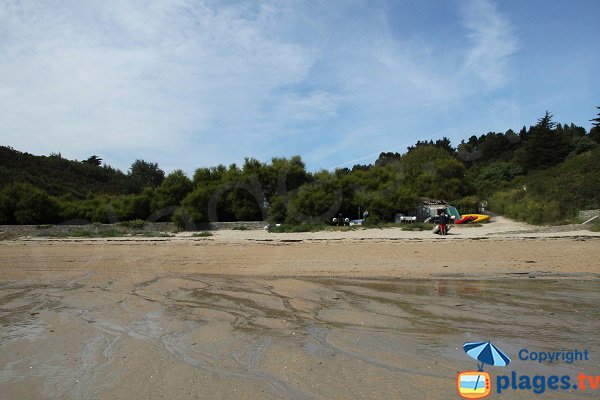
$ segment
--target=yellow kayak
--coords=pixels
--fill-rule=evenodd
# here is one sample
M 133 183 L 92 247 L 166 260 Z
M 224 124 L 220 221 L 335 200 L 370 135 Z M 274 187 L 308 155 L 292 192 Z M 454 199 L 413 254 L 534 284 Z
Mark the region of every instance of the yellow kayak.
M 461 219 L 462 219 L 466 217 L 475 217 L 475 219 L 471 219 L 470 223 L 477 223 L 487 221 L 489 221 L 491 217 L 489 215 L 479 214 L 463 214 L 461 215 Z

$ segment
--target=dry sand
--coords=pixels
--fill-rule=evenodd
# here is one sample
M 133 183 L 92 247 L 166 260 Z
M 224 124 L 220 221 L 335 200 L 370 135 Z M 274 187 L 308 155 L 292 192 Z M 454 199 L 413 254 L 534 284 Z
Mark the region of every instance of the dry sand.
M 514 359 L 509 368 L 488 367 L 493 374 L 570 375 L 574 381 L 579 372 L 600 373 L 599 319 L 600 235 L 582 230 L 539 229 L 498 218 L 494 223 L 477 227 L 456 227 L 444 239 L 427 232 L 407 232 L 396 229 L 290 234 L 272 234 L 261 231 L 218 231 L 210 238 L 195 238 L 185 233 L 173 238 L 139 239 L 26 239 L 0 242 L 0 399 L 146 399 L 150 398 L 247 399 L 349 399 L 355 398 L 456 399 L 455 373 L 475 368 L 475 363 L 460 348 L 465 341 L 492 340 Z M 547 365 L 519 360 L 517 354 L 522 347 L 543 352 L 567 348 L 590 349 L 591 360 L 572 364 Z M 599 391 L 546 391 L 541 398 L 598 398 Z M 510 390 L 500 397 L 515 399 L 538 397 L 530 392 Z

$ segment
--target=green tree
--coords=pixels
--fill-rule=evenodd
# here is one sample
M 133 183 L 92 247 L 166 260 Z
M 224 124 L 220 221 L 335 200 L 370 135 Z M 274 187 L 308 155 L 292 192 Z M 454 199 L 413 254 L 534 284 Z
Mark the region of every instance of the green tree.
M 10 203 L 10 198 L 6 194 L 3 189 L 0 193 L 0 224 L 10 224 L 13 217 L 12 212 L 13 208 Z
M 433 140 L 425 141 L 419 141 L 413 146 L 409 146 L 407 149 L 409 152 L 421 146 L 430 147 L 432 146 L 444 150 L 453 156 L 456 150 L 452 147 L 451 142 L 446 136 L 441 139 L 439 139 L 434 142 Z
M 453 199 L 462 197 L 466 192 L 464 182 L 464 167 L 460 162 L 453 160 L 441 160 L 435 162 L 434 172 L 430 173 L 424 173 L 418 176 L 414 182 L 413 187 L 417 193 L 421 196 L 443 199 Z
M 269 168 L 270 178 L 274 187 L 271 191 L 270 195 L 280 195 L 284 196 L 288 193 L 295 191 L 303 185 L 312 181 L 312 177 L 306 170 L 305 165 L 300 156 L 296 155 L 289 159 L 283 158 L 272 158 L 270 167 Z
M 218 182 L 224 181 L 227 173 L 227 168 L 223 164 L 219 164 L 219 165 L 215 167 L 205 168 L 198 168 L 195 172 L 193 178 L 193 183 L 194 187 L 201 185 Z
M 495 184 L 501 181 L 509 181 L 513 179 L 517 176 L 522 174 L 523 172 L 522 168 L 518 165 L 514 163 L 510 162 L 501 161 L 497 161 L 489 164 L 482 168 L 480 172 L 478 177 L 480 182 L 485 181 L 489 181 Z
M 154 196 L 154 192 L 152 188 L 145 188 L 141 193 L 123 196 L 121 196 L 113 200 L 111 204 L 112 204 L 115 210 L 117 217 L 120 221 L 127 221 L 139 219 L 144 220 L 148 218 L 152 212 L 151 205 Z
M 596 118 L 594 118 L 590 120 L 593 124 L 592 123 L 592 127 L 590 130 L 589 136 L 590 138 L 598 143 L 600 143 L 600 113 L 598 113 Z M 600 107 L 597 107 L 597 109 L 600 109 Z
M 546 110 L 545 115 L 542 117 L 538 119 L 536 127 L 537 128 L 541 130 L 549 131 L 553 130 L 556 126 L 557 124 L 552 120 L 553 116 L 548 110 Z
M 156 187 L 160 185 L 164 179 L 165 173 L 159 167 L 157 163 L 152 163 L 139 159 L 137 159 L 131 166 L 128 174 L 130 187 L 129 188 L 132 193 L 139 193 L 146 187 Z
M 589 151 L 596 147 L 599 144 L 590 137 L 586 136 L 578 136 L 580 137 L 575 137 L 571 139 L 570 146 L 573 149 L 570 155 L 575 155 L 580 154 L 584 152 Z
M 382 152 L 379 156 L 375 163 L 376 166 L 384 166 L 392 163 L 397 162 L 402 158 L 401 154 L 397 152 Z
M 256 194 L 258 198 L 255 197 L 252 191 L 244 188 L 234 188 L 226 193 L 222 200 L 222 208 L 224 216 L 223 220 L 234 221 L 256 221 L 263 220 L 260 201 L 262 200 L 260 197 L 261 193 L 257 192 Z
M 339 180 L 338 180 L 327 171 L 321 171 L 316 174 L 315 181 L 309 184 L 302 185 L 298 190 L 296 194 L 289 199 L 286 222 L 291 223 L 299 223 L 303 222 L 318 223 L 325 223 L 330 221 L 333 217 L 337 215 L 342 204 L 343 196 L 342 188 Z
M 446 150 L 430 145 L 424 145 L 416 147 L 405 154 L 402 159 L 401 164 L 402 171 L 408 180 L 414 180 L 420 175 L 426 173 L 432 174 L 435 168 L 434 161 L 443 160 L 454 159 Z
M 213 183 L 212 184 L 198 185 L 182 200 L 180 209 L 177 210 L 173 216 L 173 221 L 179 226 L 183 228 L 185 224 L 190 222 L 194 223 L 207 222 L 209 221 L 209 214 L 208 210 L 210 200 L 219 185 Z
M 484 136 L 482 141 L 478 148 L 481 150 L 483 159 L 487 160 L 500 158 L 504 152 L 510 148 L 511 144 L 507 136 L 501 133 L 491 132 Z
M 0 193 L 0 216 L 3 216 L 4 223 L 11 224 L 30 224 L 53 223 L 58 222 L 58 204 L 56 200 L 50 196 L 44 191 L 30 184 L 24 183 L 17 183 L 6 186 Z
M 175 170 L 167 176 L 156 190 L 154 198 L 152 202 L 152 207 L 153 211 L 159 210 L 168 206 L 179 206 L 182 200 L 193 190 L 193 186 L 192 182 L 182 170 Z
M 102 163 L 102 158 L 101 158 L 96 155 L 93 155 L 84 161 L 82 162 L 95 166 L 100 166 Z
M 282 196 L 277 195 L 272 198 L 270 206 L 268 209 L 268 221 L 272 223 L 282 223 L 286 220 L 287 212 L 287 208 L 285 200 Z
M 526 171 L 536 169 L 544 169 L 563 161 L 571 151 L 569 139 L 565 135 L 558 134 L 555 130 L 556 124 L 552 120 L 553 115 L 546 111 L 544 117 L 540 118 L 535 126 L 530 129 L 522 153 L 520 153 L 522 165 Z

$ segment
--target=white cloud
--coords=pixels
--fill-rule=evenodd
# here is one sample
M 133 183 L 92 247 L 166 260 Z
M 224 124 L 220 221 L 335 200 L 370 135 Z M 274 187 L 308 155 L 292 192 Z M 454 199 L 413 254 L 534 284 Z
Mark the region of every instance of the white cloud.
M 54 1 L 27 2 L 4 0 L 0 6 L 0 142 L 31 152 L 61 151 L 64 156 L 82 158 L 95 153 L 125 169 L 136 158 L 147 158 L 165 165 L 193 166 L 240 161 L 245 155 L 265 159 L 280 155 L 302 154 L 315 165 L 326 166 L 341 160 L 394 148 L 421 133 L 419 118 L 429 118 L 433 111 L 446 110 L 481 88 L 480 79 L 490 88 L 498 88 L 507 81 L 507 61 L 515 49 L 510 26 L 491 3 L 482 0 L 470 2 L 463 10 L 470 43 L 457 45 L 455 53 L 467 55 L 464 64 L 442 55 L 437 42 L 400 36 L 392 30 L 393 16 L 369 2 L 223 2 L 206 0 Z
M 286 120 L 289 123 L 316 122 L 337 117 L 337 110 L 343 100 L 341 96 L 332 94 L 324 91 L 316 91 L 303 95 L 293 93 L 281 98 L 276 108 L 276 112 L 282 120 Z
M 476 105 L 472 103 L 505 86 L 511 81 L 510 59 L 517 49 L 517 42 L 512 28 L 507 18 L 501 14 L 492 2 L 484 0 L 475 0 L 463 4 L 460 15 L 468 40 L 460 40 L 460 36 L 449 37 L 440 42 L 412 37 L 397 37 L 384 27 L 372 33 L 360 31 L 359 39 L 350 41 L 351 47 L 344 50 L 344 65 L 337 66 L 336 71 L 345 81 L 341 85 L 351 106 L 357 113 L 355 125 L 345 130 L 343 134 L 325 145 L 318 146 L 310 155 L 309 160 L 320 161 L 332 159 L 345 165 L 383 151 L 405 151 L 406 145 L 413 143 L 418 139 L 437 138 L 446 135 L 462 138 L 468 133 L 461 131 L 460 125 L 469 126 L 473 125 L 458 118 L 479 119 L 473 116 L 474 110 L 486 110 L 485 100 Z M 496 119 L 507 119 L 506 112 L 513 112 L 513 107 L 498 111 Z
M 147 2 L 73 2 L 69 4 L 58 2 L 34 3 L 4 2 L 0 14 L 0 23 L 7 38 L 0 43 L 0 50 L 4 56 L 0 60 L 0 106 L 3 111 L 0 126 L 2 141 L 30 150 L 49 148 L 69 152 L 100 150 L 184 148 L 189 140 L 214 142 L 216 133 L 237 137 L 234 130 L 262 123 L 259 108 L 275 88 L 301 80 L 312 62 L 310 50 L 296 44 L 282 42 L 268 36 L 254 20 L 235 7 L 212 9 L 200 2 L 155 0 Z
M 471 47 L 468 53 L 465 63 L 466 70 L 476 75 L 487 85 L 492 88 L 496 88 L 506 83 L 508 71 L 507 65 L 512 55 L 517 51 L 518 46 L 512 27 L 507 19 L 498 10 L 496 5 L 488 0 L 471 0 L 463 3 L 464 23 L 467 29 Z

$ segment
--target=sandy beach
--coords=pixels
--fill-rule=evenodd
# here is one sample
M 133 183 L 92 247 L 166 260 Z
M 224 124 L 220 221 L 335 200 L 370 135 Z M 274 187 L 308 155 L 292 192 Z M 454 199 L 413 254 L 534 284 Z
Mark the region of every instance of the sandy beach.
M 600 373 L 598 303 L 600 299 L 600 234 L 578 229 L 537 228 L 499 218 L 493 223 L 475 227 L 455 227 L 445 239 L 425 232 L 410 232 L 394 229 L 282 234 L 259 231 L 219 231 L 204 239 L 184 232 L 172 238 L 60 239 L 25 238 L 0 242 L 0 399 L 147 399 L 151 398 L 244 399 L 346 399 L 359 398 L 456 399 L 456 372 L 476 369 L 476 363 L 461 350 L 466 341 L 491 340 L 514 360 L 508 368 L 488 367 L 491 374 L 570 375 L 575 383 L 578 373 Z M 544 351 L 578 348 L 588 348 L 593 357 L 586 362 L 554 364 L 521 361 L 517 355 L 522 348 Z M 597 398 L 597 391 L 546 390 L 542 398 Z M 501 398 L 520 399 L 536 396 L 530 391 L 506 390 Z

